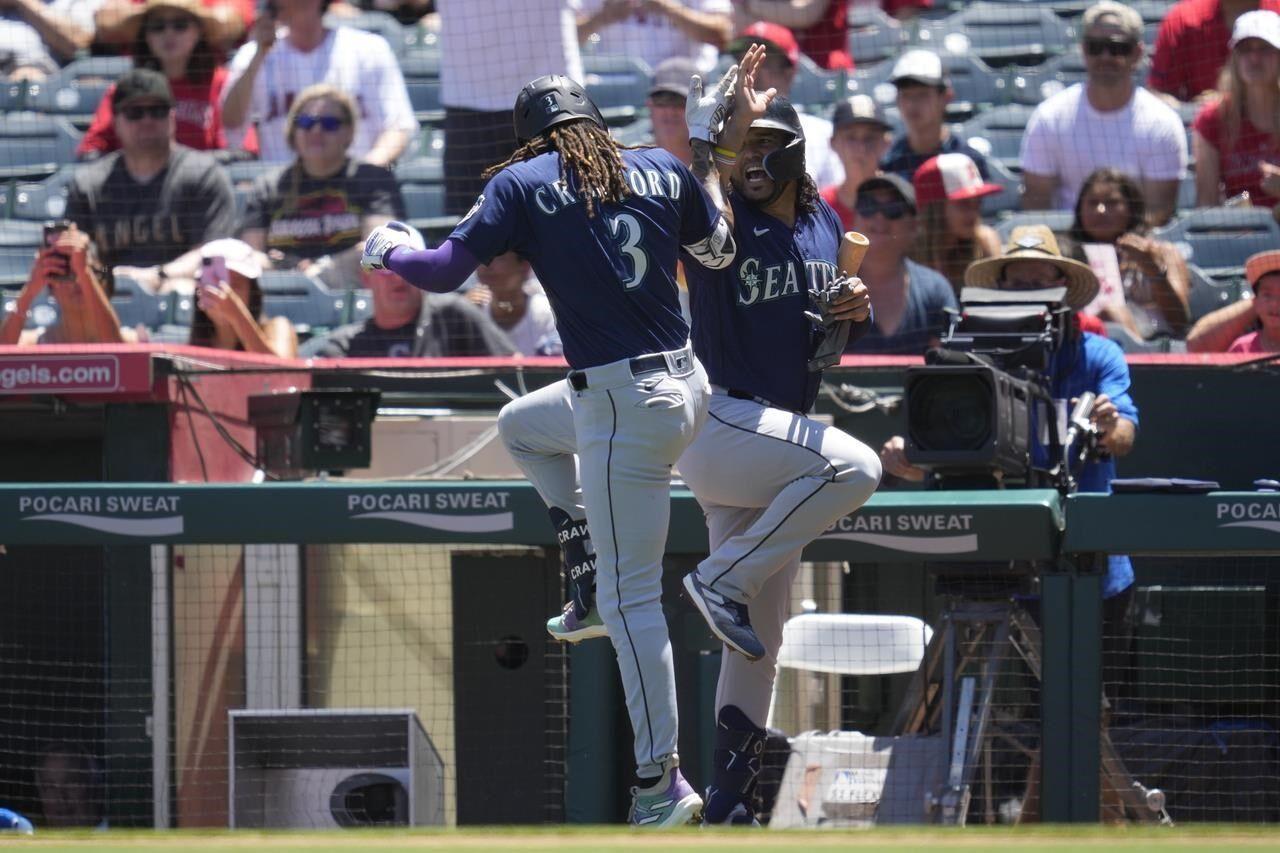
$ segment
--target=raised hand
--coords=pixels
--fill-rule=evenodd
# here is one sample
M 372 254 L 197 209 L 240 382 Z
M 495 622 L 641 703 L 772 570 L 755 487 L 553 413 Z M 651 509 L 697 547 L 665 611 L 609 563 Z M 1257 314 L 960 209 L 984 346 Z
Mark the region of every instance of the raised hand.
M 407 225 L 396 220 L 373 229 L 366 240 L 360 263 L 365 271 L 385 270 L 385 256 L 393 247 L 410 244 L 411 238 Z
M 778 93 L 773 87 L 763 91 L 756 90 L 756 74 L 766 55 L 766 45 L 757 44 L 748 49 L 738 66 L 738 72 L 732 96 L 732 111 L 721 135 L 721 145 L 735 151 L 740 149 L 751 123 L 764 115 L 769 105 Z
M 704 93 L 702 78 L 698 75 L 693 75 L 690 84 L 690 91 L 686 104 L 686 120 L 689 130 L 690 139 L 697 139 L 714 143 L 717 139 L 732 105 L 733 94 L 738 75 L 738 66 L 734 65 L 727 70 L 721 79 L 710 92 Z

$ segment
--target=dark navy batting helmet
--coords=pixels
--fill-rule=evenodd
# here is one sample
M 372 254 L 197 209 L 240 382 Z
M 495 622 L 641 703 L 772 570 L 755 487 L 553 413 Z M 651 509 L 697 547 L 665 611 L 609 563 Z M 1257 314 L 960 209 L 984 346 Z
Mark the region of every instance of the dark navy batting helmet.
M 805 136 L 797 111 L 787 98 L 777 95 L 769 105 L 764 115 L 751 123 L 751 128 L 766 128 L 779 130 L 791 135 L 792 139 L 787 145 L 766 155 L 763 161 L 763 167 L 770 178 L 778 183 L 800 179 L 805 173 Z
M 518 95 L 513 112 L 514 129 L 518 142 L 524 143 L 554 126 L 577 119 L 589 119 L 602 129 L 607 127 L 599 110 L 587 95 L 584 87 L 570 78 L 560 75 L 547 75 L 536 79 L 525 86 Z

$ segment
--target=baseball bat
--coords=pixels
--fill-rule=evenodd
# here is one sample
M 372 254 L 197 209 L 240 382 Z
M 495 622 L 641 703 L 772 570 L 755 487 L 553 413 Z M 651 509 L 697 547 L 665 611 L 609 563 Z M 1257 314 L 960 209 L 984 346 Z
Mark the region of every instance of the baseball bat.
M 849 231 L 844 233 L 841 239 L 838 251 L 838 265 L 841 275 L 851 277 L 856 276 L 861 263 L 870 244 L 869 239 L 859 232 Z

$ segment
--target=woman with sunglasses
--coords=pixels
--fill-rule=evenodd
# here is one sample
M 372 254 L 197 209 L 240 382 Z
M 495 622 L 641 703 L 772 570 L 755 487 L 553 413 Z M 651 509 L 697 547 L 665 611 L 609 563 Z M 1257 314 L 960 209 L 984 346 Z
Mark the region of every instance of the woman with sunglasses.
M 240 139 L 229 141 L 221 121 L 221 94 L 226 84 L 228 72 L 221 64 L 222 52 L 214 46 L 226 42 L 228 26 L 227 22 L 196 0 L 148 0 L 145 4 L 132 6 L 119 26 L 120 37 L 127 41 L 136 66 L 163 72 L 173 93 L 177 143 L 198 150 L 217 151 L 231 148 L 257 154 L 256 136 L 251 130 Z M 121 144 L 113 129 L 112 92 L 108 89 L 76 151 L 81 158 L 94 158 L 118 149 Z
M 1182 337 L 1188 325 L 1189 272 L 1182 255 L 1173 244 L 1150 237 L 1145 214 L 1146 203 L 1141 188 L 1133 178 L 1113 169 L 1101 168 L 1087 176 L 1076 203 L 1074 221 L 1068 234 L 1073 245 L 1071 253 L 1076 260 L 1086 261 L 1086 244 L 1115 246 L 1123 297 L 1098 309 L 1097 316 L 1103 320 L 1119 323 L 1139 339 L 1146 340 L 1161 336 Z
M 378 226 L 403 217 L 403 201 L 392 171 L 352 158 L 349 151 L 356 133 L 357 109 L 351 96 L 326 83 L 305 88 L 293 102 L 286 121 L 286 143 L 297 155 L 292 163 L 272 170 L 257 180 L 247 200 L 240 237 L 259 251 L 265 251 L 276 265 L 305 269 L 324 256 L 334 256 L 360 244 L 365 235 Z M 358 254 L 351 257 L 350 281 L 355 279 Z
M 973 261 L 1000 255 L 1000 239 L 995 230 L 982 222 L 981 198 L 1003 192 L 1001 186 L 984 181 L 975 162 L 964 153 L 947 153 L 930 158 L 918 168 L 912 180 L 921 217 L 919 235 L 912 255 L 915 260 L 942 274 L 959 294 L 965 270 Z
M 1192 138 L 1196 161 L 1197 206 L 1213 206 L 1247 191 L 1251 204 L 1273 207 L 1280 202 L 1280 13 L 1258 10 L 1241 15 L 1236 21 L 1230 42 L 1231 52 L 1219 85 L 1220 97 L 1204 106 L 1195 118 Z

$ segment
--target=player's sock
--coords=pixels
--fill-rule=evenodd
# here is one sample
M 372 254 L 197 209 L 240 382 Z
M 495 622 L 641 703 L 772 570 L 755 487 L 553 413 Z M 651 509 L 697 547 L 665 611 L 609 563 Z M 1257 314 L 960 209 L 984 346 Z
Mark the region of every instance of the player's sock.
M 717 720 L 712 782 L 707 791 L 704 813 L 704 824 L 752 824 L 756 823 L 752 804 L 754 790 L 761 771 L 761 762 L 766 736 L 765 730 L 757 727 L 743 711 L 734 705 L 726 705 L 720 710 Z
M 565 511 L 556 507 L 550 507 L 549 513 L 557 534 L 558 543 L 562 551 L 562 558 L 569 584 L 575 614 L 579 620 L 585 619 L 594 604 L 596 580 L 596 556 L 585 520 L 575 520 Z

